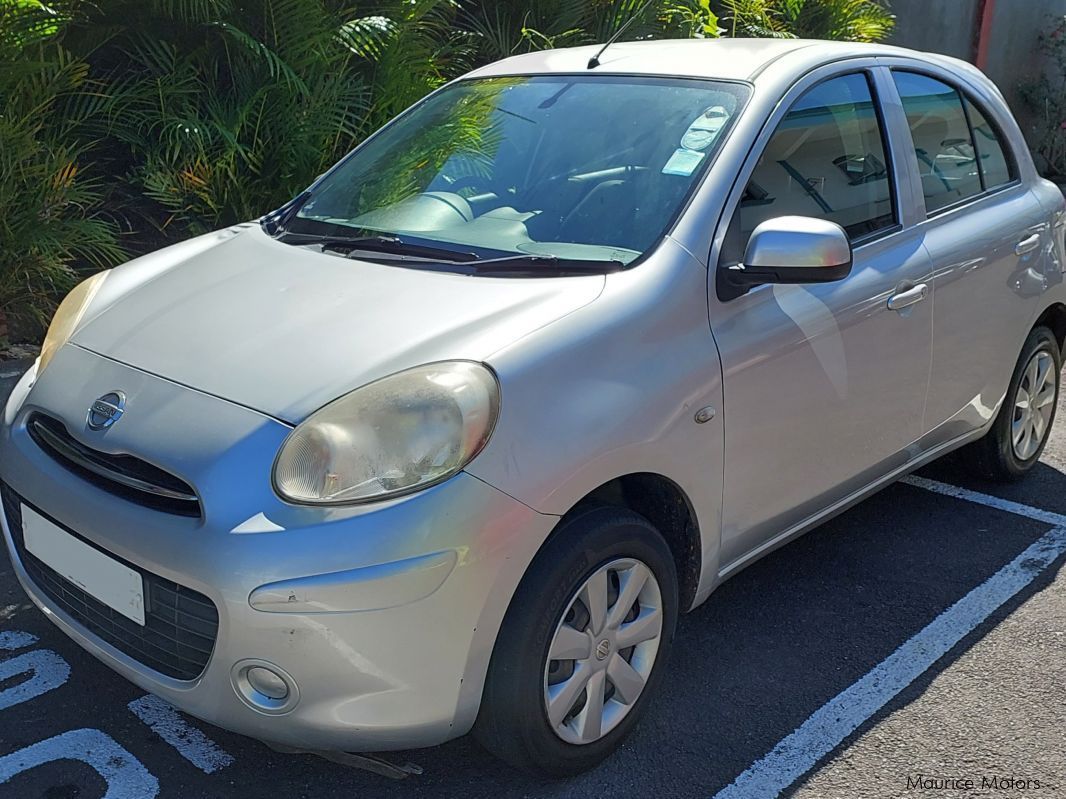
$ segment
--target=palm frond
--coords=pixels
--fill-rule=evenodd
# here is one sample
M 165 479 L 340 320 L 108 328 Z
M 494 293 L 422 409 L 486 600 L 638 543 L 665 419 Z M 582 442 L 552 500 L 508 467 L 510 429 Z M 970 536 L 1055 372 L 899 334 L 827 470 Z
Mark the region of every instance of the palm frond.
M 211 23 L 215 27 L 265 64 L 271 78 L 284 81 L 288 87 L 305 94 L 309 91 L 304 81 L 288 63 L 265 43 L 246 33 L 228 22 L 220 21 Z

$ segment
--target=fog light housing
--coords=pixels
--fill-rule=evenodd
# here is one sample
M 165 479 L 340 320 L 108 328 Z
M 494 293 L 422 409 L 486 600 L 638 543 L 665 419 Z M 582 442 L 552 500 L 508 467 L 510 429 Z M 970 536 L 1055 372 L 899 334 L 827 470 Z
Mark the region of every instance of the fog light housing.
M 267 668 L 256 666 L 249 669 L 245 674 L 250 687 L 269 698 L 278 701 L 283 701 L 288 695 L 288 687 L 284 680 L 281 676 Z
M 299 693 L 295 682 L 291 676 L 274 664 L 260 660 L 249 659 L 238 662 L 231 671 L 232 684 L 236 693 L 245 704 L 257 711 L 272 715 L 287 713 L 295 707 L 299 699 Z

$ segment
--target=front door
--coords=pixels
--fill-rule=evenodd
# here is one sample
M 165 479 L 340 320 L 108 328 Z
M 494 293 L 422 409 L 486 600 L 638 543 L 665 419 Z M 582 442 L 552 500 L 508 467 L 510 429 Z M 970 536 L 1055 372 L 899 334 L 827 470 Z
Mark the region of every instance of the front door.
M 765 144 L 732 217 L 718 269 L 738 261 L 751 231 L 762 221 L 785 215 L 821 217 L 840 223 L 853 243 L 854 263 L 850 277 L 835 283 L 793 286 L 761 286 L 736 299 L 711 298 L 710 321 L 723 363 L 725 446 L 722 559 L 724 571 L 732 570 L 791 531 L 886 473 L 905 464 L 922 432 L 931 355 L 932 305 L 930 263 L 918 232 L 902 227 L 891 159 L 876 98 L 873 68 L 826 78 L 808 88 L 798 87 Z

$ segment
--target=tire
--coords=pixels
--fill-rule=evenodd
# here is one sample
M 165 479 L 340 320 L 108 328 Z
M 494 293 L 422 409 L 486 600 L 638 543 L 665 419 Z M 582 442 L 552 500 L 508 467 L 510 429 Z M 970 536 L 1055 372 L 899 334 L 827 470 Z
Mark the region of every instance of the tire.
M 981 478 L 999 482 L 1012 482 L 1021 479 L 1035 466 L 1048 440 L 1055 418 L 1060 386 L 1063 355 L 1053 331 L 1045 327 L 1037 327 L 1029 334 L 1014 371 L 1005 400 L 992 426 L 983 438 L 963 449 L 961 453 L 968 468 Z M 1044 403 L 1050 402 L 1029 415 L 1018 405 L 1028 396 L 1035 373 L 1037 374 L 1038 396 Z M 1028 428 L 1029 434 L 1018 444 L 1015 434 L 1022 428 Z M 1045 363 L 1048 370 L 1048 384 L 1040 383 Z M 1045 414 L 1041 413 L 1048 406 L 1051 412 Z M 1034 414 L 1039 415 L 1042 421 L 1036 422 Z
M 669 655 L 678 612 L 678 584 L 673 556 L 662 536 L 645 518 L 627 509 L 607 506 L 589 506 L 566 518 L 533 562 L 511 601 L 492 654 L 474 736 L 486 749 L 513 766 L 539 777 L 563 778 L 579 774 L 599 764 L 614 751 L 637 724 L 660 683 Z M 619 629 L 627 631 L 615 640 L 611 613 L 623 605 L 618 603 L 622 581 L 644 584 Z M 594 634 L 592 617 L 581 596 L 600 595 L 586 584 L 608 587 L 602 634 Z M 617 648 L 638 636 L 628 623 L 641 619 L 645 636 L 657 605 L 662 625 L 649 662 L 650 639 L 628 648 Z M 632 677 L 618 661 L 624 660 L 632 673 L 647 670 L 642 689 L 630 699 L 610 681 L 613 673 L 634 692 Z M 572 695 L 578 698 L 557 729 L 548 716 L 548 682 L 558 692 L 553 712 L 562 713 Z M 603 686 L 605 701 L 599 726 L 589 716 L 590 686 Z M 555 655 L 571 653 L 562 644 L 577 639 L 582 658 L 549 660 L 549 654 L 558 634 Z M 570 681 L 591 673 L 582 693 L 569 693 Z M 586 732 L 588 742 L 577 740 Z

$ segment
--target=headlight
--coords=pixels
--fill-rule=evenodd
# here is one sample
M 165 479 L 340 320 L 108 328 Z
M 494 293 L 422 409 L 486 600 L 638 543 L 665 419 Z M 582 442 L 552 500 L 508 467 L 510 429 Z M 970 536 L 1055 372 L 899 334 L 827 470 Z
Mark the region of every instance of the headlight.
M 42 372 L 56 353 L 73 335 L 92 300 L 109 273 L 105 271 L 96 274 L 83 281 L 70 291 L 58 307 L 54 315 L 42 345 L 38 369 L 38 373 Z
M 457 361 L 429 364 L 389 376 L 358 389 L 321 408 L 294 429 L 281 448 L 274 467 L 275 488 L 282 497 L 293 502 L 317 504 L 357 503 L 408 493 L 445 480 L 465 467 L 488 441 L 499 411 L 499 389 L 494 375 L 485 367 L 474 362 Z

